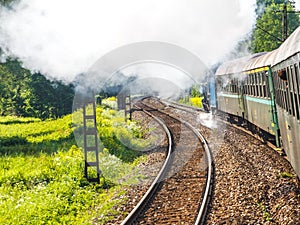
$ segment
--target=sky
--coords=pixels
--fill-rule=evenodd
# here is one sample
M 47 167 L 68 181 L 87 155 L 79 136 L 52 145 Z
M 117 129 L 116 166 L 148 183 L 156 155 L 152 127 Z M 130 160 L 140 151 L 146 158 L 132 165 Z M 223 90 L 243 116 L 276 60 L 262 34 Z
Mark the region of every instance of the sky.
M 296 9 L 299 10 L 300 10 L 300 0 L 296 0 L 295 3 Z
M 136 42 L 149 41 L 160 41 L 177 45 L 195 54 L 208 66 L 213 64 L 221 59 L 233 49 L 237 42 L 250 32 L 255 20 L 254 8 L 255 0 L 167 0 L 112 0 L 108 1 L 96 0 L 22 0 L 17 4 L 13 5 L 12 10 L 0 9 L 0 47 L 5 50 L 6 55 L 11 55 L 17 57 L 23 62 L 23 66 L 34 72 L 38 71 L 49 77 L 70 82 L 79 74 L 85 72 L 101 57 L 116 48 Z

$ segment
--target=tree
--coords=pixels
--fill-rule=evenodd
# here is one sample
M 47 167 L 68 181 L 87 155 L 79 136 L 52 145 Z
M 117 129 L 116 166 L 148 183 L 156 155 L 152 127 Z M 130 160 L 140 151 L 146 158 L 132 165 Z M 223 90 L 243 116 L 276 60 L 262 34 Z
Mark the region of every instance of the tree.
M 0 63 L 0 115 L 7 115 L 24 116 L 37 117 L 43 119 L 60 117 L 72 112 L 72 107 L 74 95 L 74 86 L 64 84 L 60 81 L 49 81 L 46 77 L 39 73 L 31 74 L 31 72 L 21 67 L 20 63 L 16 60 L 8 59 L 6 63 Z
M 257 1 L 260 5 L 263 1 L 265 4 L 265 11 L 260 15 L 258 15 L 256 26 L 253 33 L 253 40 L 251 45 L 251 49 L 253 53 L 260 52 L 271 51 L 279 47 L 282 42 L 282 13 L 280 12 L 283 4 L 275 4 L 275 1 L 266 0 L 266 1 L 259 0 Z M 288 36 L 300 25 L 299 16 L 295 13 L 288 13 Z M 295 11 L 295 7 L 292 3 L 288 1 L 287 4 L 287 11 Z M 282 3 L 284 0 L 277 0 L 276 3 Z M 257 8 L 260 6 L 258 5 Z
M 198 84 L 194 84 L 191 89 L 190 93 L 191 97 L 199 97 L 200 95 L 200 86 Z
M 22 115 L 26 115 L 26 111 L 29 106 L 29 102 L 25 100 L 30 97 L 30 92 L 28 88 L 28 83 L 29 85 L 31 79 L 29 71 L 22 69 L 19 63 L 15 60 L 7 60 L 6 64 L 0 64 L 0 81 L 1 85 L 0 94 L 0 115 L 16 115 L 18 116 Z
M 265 10 L 265 8 L 273 3 L 273 0 L 257 0 L 256 3 L 256 7 L 255 11 L 258 18 L 262 16 Z

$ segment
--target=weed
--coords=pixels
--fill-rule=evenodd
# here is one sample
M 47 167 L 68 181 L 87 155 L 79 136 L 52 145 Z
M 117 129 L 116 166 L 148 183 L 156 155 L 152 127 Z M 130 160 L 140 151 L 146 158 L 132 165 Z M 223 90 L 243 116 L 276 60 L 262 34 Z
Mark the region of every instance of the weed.
M 73 130 L 80 129 L 81 123 L 73 120 L 71 116 L 81 118 L 82 112 L 75 113 L 56 120 L 49 120 L 43 121 L 31 118 L 0 117 L 0 224 L 91 224 L 96 221 L 100 224 L 105 224 L 111 215 L 119 213 L 113 208 L 127 199 L 117 199 L 112 197 L 117 194 L 123 192 L 122 186 L 116 185 L 127 176 L 126 183 L 133 182 L 141 178 L 134 174 L 134 167 L 145 158 L 139 158 L 140 153 L 130 147 L 141 148 L 144 143 L 140 139 L 139 128 L 133 123 L 126 123 L 120 119 L 120 113 L 109 108 L 105 109 L 101 107 L 97 109 L 98 127 L 102 144 L 103 152 L 99 154 L 101 166 L 103 173 L 100 184 L 89 184 L 83 176 L 83 158 L 82 149 L 75 145 Z M 106 101 L 112 103 L 114 101 Z
M 286 178 L 293 178 L 293 174 L 285 172 L 282 172 L 281 175 L 281 177 Z

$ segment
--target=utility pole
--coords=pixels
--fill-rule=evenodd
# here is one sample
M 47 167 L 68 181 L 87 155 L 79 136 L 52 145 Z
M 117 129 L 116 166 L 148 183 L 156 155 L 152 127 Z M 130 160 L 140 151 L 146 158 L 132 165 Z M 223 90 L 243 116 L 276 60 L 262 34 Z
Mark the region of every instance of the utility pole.
M 288 36 L 288 16 L 287 18 L 288 13 L 299 13 L 299 11 L 287 11 L 287 5 L 289 1 L 286 1 L 283 3 L 282 10 L 277 10 L 274 12 L 281 12 L 282 14 L 282 42 L 286 40 Z M 276 4 L 276 1 L 275 2 Z
M 287 39 L 288 35 L 288 31 L 287 16 L 287 5 L 286 1 L 283 5 L 282 14 L 282 40 L 285 41 Z

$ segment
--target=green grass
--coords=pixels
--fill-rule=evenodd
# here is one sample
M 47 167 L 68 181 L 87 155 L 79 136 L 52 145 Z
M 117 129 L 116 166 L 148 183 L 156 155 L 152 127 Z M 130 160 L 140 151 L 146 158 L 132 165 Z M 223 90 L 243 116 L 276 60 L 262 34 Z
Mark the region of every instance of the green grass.
M 144 177 L 140 177 L 134 167 L 145 160 L 139 150 L 148 143 L 141 139 L 143 135 L 138 125 L 132 122 L 124 122 L 122 114 L 110 108 L 98 107 L 97 112 L 97 126 L 100 136 L 100 167 L 105 178 L 100 184 L 89 184 L 83 176 L 83 151 L 74 139 L 73 130 L 80 130 L 81 123 L 71 118 L 83 118 L 80 111 L 56 120 L 43 121 L 33 118 L 0 117 L 0 224 L 91 224 L 96 221 L 100 224 L 104 224 L 112 217 L 120 212 L 116 212 L 116 205 L 123 203 L 127 199 L 115 197 L 123 194 L 122 185 L 136 183 Z

